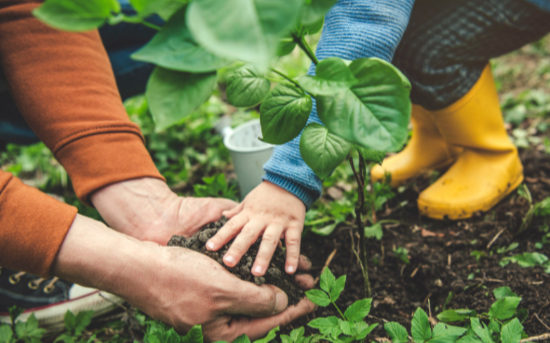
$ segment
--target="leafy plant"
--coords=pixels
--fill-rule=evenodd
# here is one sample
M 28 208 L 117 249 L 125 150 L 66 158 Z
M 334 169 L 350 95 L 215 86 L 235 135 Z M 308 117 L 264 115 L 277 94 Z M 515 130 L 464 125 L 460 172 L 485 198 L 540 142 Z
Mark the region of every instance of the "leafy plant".
M 31 314 L 28 318 L 26 322 L 20 321 L 16 321 L 17 317 L 22 313 L 21 311 L 17 313 L 10 310 L 10 315 L 12 322 L 12 326 L 5 324 L 0 326 L 0 343 L 14 343 L 18 342 L 33 343 L 39 343 L 46 330 L 38 327 L 38 321 L 34 314 Z
M 198 184 L 194 185 L 195 196 L 200 197 L 221 197 L 231 199 L 237 199 L 237 191 L 233 184 L 228 184 L 225 178 L 225 174 L 219 174 L 211 177 L 205 177 L 202 179 L 205 185 Z
M 542 217 L 542 218 L 550 216 L 550 198 L 547 198 L 542 201 L 538 203 L 534 204 L 531 194 L 529 190 L 525 184 L 522 184 L 518 189 L 518 194 L 527 200 L 529 204 L 529 209 L 525 216 L 519 229 L 517 233 L 518 234 L 524 231 L 529 228 L 532 222 L 535 217 Z
M 94 311 L 82 311 L 74 315 L 71 311 L 67 311 L 64 317 L 64 321 L 66 333 L 64 333 L 57 337 L 54 342 L 74 343 L 77 342 L 86 342 L 89 340 L 83 339 L 78 340 L 82 333 L 91 322 L 91 320 L 94 314 Z
M 333 342 L 344 342 L 361 341 L 379 324 L 374 324 L 368 325 L 364 320 L 371 310 L 372 299 L 364 299 L 356 301 L 343 312 L 339 308 L 336 303 L 345 287 L 346 275 L 342 276 L 337 279 L 328 268 L 325 268 L 320 278 L 320 289 L 314 289 L 306 292 L 307 298 L 317 305 L 322 307 L 326 307 L 332 304 L 340 314 L 340 318 L 333 316 L 317 318 L 309 322 L 308 326 L 319 330 L 322 336 L 313 338 L 313 340 L 321 339 Z
M 393 251 L 397 258 L 401 261 L 406 264 L 409 264 L 410 262 L 408 256 L 409 252 L 408 249 L 407 249 L 403 247 L 396 247 L 398 248 L 394 248 Z

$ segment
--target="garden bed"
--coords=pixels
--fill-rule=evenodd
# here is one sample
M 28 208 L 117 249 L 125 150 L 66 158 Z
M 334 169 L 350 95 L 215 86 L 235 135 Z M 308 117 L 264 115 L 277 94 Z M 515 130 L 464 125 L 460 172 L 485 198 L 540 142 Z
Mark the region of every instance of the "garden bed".
M 367 321 L 372 322 L 396 321 L 409 328 L 412 315 L 418 306 L 434 317 L 443 309 L 445 302 L 448 309 L 469 308 L 479 313 L 487 312 L 494 301 L 492 290 L 499 287 L 508 286 L 523 299 L 518 307 L 528 309 L 529 314 L 524 324 L 525 332 L 530 336 L 549 331 L 543 324 L 550 325 L 550 274 L 546 274 L 543 267 L 523 268 L 513 262 L 504 267 L 499 265 L 503 257 L 526 252 L 537 252 L 550 256 L 550 245 L 545 245 L 540 249 L 535 249 L 535 243 L 542 241 L 544 233 L 538 230 L 543 223 L 534 222 L 530 229 L 520 235 L 514 236 L 529 208 L 528 202 L 514 191 L 489 212 L 477 215 L 470 219 L 457 221 L 438 221 L 419 216 L 416 206 L 416 199 L 419 193 L 430 184 L 430 177 L 423 177 L 413 181 L 406 190 L 396 195 L 379 215 L 381 219 L 398 219 L 402 224 L 385 226 L 382 241 L 368 239 L 369 271 L 373 295 L 373 308 Z M 351 226 L 342 225 L 331 235 L 325 238 L 310 233 L 302 242 L 302 253 L 313 260 L 312 274 L 319 275 L 328 256 L 336 250 L 329 267 L 336 276 L 347 274 L 346 288 L 338 302 L 343 309 L 362 297 L 362 275 L 355 256 L 351 249 Z M 531 192 L 534 202 L 539 202 L 550 195 L 550 156 L 542 152 L 531 150 L 520 153 L 525 169 L 526 183 Z M 284 331 L 303 326 L 316 317 L 338 315 L 332 307 L 318 308 L 315 313 L 294 323 Z M 406 264 L 396 257 L 392 250 L 396 247 L 406 247 L 410 263 Z M 495 251 L 500 247 L 507 247 L 514 242 L 519 244 L 516 249 L 499 254 Z M 379 325 L 370 337 L 387 337 L 383 327 Z M 451 291 L 454 295 L 448 300 Z

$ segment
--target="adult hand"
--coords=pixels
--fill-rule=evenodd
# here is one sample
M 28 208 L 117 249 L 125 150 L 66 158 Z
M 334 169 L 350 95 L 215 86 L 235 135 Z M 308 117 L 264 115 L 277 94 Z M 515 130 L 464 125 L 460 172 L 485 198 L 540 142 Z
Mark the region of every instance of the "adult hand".
M 265 181 L 250 192 L 240 205 L 224 213 L 230 220 L 206 243 L 206 247 L 210 250 L 216 251 L 232 239 L 236 238 L 222 260 L 227 266 L 232 267 L 236 265 L 252 244 L 262 235 L 262 239 L 258 253 L 252 269 L 252 274 L 259 276 L 264 275 L 274 252 L 281 238 L 284 238 L 287 253 L 285 269 L 288 274 L 294 273 L 297 269 L 300 253 L 301 235 L 305 218 L 306 208 L 302 201 L 288 191 L 269 182 Z
M 206 224 L 220 219 L 223 211 L 234 208 L 238 204 L 228 199 L 204 198 L 188 198 L 180 197 L 170 190 L 166 183 L 161 180 L 153 178 L 142 178 L 116 183 L 105 187 L 93 193 L 90 199 L 98 211 L 111 228 L 141 240 L 156 242 L 165 246 L 172 236 L 176 234 L 189 237 Z
M 153 317 L 173 326 L 179 331 L 186 331 L 200 323 L 207 341 L 225 340 L 229 342 L 244 333 L 252 339 L 260 338 L 273 328 L 287 323 L 312 311 L 315 305 L 305 299 L 295 306 L 286 308 L 288 300 L 286 294 L 274 286 L 260 286 L 238 279 L 213 260 L 204 255 L 185 249 L 174 247 L 163 247 L 150 242 L 143 242 L 111 230 L 101 223 L 78 214 L 60 249 L 53 267 L 54 274 L 67 280 L 91 287 L 99 288 L 120 296 L 130 303 Z M 305 277 L 301 284 L 314 285 L 311 277 Z M 307 260 L 302 260 L 303 268 L 308 266 Z

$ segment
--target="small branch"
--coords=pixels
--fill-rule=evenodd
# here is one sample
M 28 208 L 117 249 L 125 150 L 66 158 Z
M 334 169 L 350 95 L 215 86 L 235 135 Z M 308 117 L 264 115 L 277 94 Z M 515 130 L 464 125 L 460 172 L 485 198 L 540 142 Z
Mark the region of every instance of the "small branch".
M 550 327 L 543 322 L 540 318 L 536 312 L 535 315 L 534 315 L 539 322 L 550 332 Z
M 298 46 L 302 49 L 314 64 L 316 65 L 320 62 L 319 61 L 307 42 L 303 36 L 300 37 L 293 34 L 294 41 L 295 41 Z
M 488 250 L 492 245 L 506 229 L 504 228 L 503 230 L 502 228 L 488 244 L 487 247 Z
M 135 24 L 141 24 L 152 29 L 159 31 L 163 28 L 154 24 L 153 24 L 138 16 L 127 16 L 123 14 L 119 14 L 119 15 L 112 19 L 109 23 L 112 25 L 116 24 L 120 22 L 123 22 Z
M 271 68 L 271 71 L 289 81 L 299 88 L 302 89 L 300 85 L 295 81 L 291 79 L 291 78 L 282 72 L 274 68 Z
M 550 340 L 550 333 L 545 333 L 545 334 L 537 336 L 529 337 L 521 340 L 520 343 L 532 342 L 536 342 L 546 340 Z
M 337 249 L 336 247 L 328 257 L 322 269 L 321 274 L 325 271 L 325 269 L 329 266 L 333 259 L 337 251 Z M 317 284 L 319 281 L 319 276 L 315 278 L 314 284 Z

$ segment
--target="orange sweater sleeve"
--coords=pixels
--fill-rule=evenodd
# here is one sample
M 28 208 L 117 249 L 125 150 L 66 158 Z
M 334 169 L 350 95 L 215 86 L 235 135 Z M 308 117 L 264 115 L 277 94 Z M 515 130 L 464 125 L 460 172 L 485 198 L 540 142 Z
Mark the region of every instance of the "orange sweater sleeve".
M 142 177 L 162 178 L 145 148 L 139 128 L 129 120 L 121 101 L 108 58 L 97 31 L 82 33 L 72 33 L 59 31 L 46 26 L 32 16 L 32 10 L 40 5 L 40 0 L 0 0 L 0 63 L 11 93 L 20 111 L 32 129 L 51 150 L 70 175 L 77 197 L 89 204 L 89 195 L 104 186 L 121 181 Z M 10 174 L 0 172 L 0 265 L 47 276 L 57 252 L 76 214 L 75 209 L 23 184 Z

